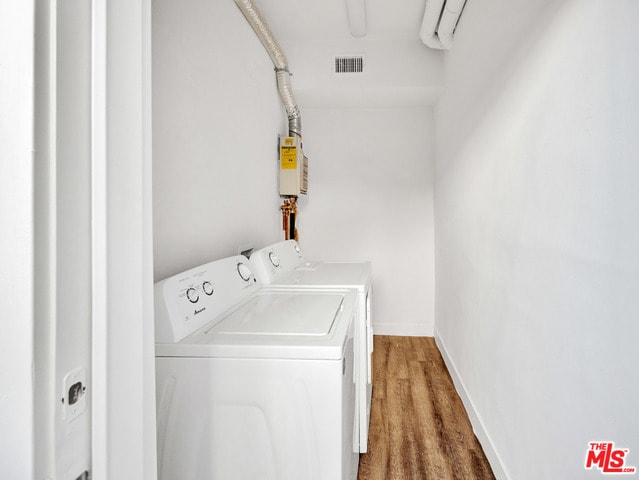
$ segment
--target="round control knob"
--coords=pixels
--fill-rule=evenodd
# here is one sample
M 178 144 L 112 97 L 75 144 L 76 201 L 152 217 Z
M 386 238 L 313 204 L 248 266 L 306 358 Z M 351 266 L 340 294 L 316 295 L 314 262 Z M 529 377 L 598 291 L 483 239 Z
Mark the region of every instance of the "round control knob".
M 205 281 L 202 285 L 202 288 L 205 294 L 210 296 L 211 295 L 213 294 L 214 290 L 213 286 L 209 281 Z
M 280 266 L 280 260 L 278 256 L 273 253 L 275 252 L 269 252 L 269 256 L 268 257 L 270 261 L 273 266 L 278 267 Z
M 252 273 L 250 269 L 243 263 L 238 263 L 237 265 L 237 269 L 238 273 L 243 280 L 245 281 L 249 281 L 252 275 Z
M 196 303 L 199 299 L 199 296 L 195 288 L 191 287 L 187 289 L 186 294 L 187 299 L 192 303 Z

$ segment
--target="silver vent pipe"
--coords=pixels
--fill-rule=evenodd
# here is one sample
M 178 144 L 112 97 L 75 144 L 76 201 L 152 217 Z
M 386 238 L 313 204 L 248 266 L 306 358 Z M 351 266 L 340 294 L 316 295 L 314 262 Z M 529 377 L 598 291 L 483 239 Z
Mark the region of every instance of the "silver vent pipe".
M 301 116 L 299 108 L 293 94 L 291 86 L 290 74 L 286 57 L 279 44 L 275 38 L 258 10 L 252 0 L 235 0 L 235 2 L 264 46 L 272 60 L 276 73 L 277 86 L 282 101 L 287 113 L 288 119 L 289 136 L 294 136 L 301 137 Z

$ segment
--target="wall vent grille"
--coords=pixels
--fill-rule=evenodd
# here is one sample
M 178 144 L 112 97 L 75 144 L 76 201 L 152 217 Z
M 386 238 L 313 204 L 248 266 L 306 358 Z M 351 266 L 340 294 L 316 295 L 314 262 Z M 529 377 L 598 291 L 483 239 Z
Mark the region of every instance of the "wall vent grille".
M 340 56 L 335 58 L 335 73 L 362 73 L 364 64 L 364 56 Z

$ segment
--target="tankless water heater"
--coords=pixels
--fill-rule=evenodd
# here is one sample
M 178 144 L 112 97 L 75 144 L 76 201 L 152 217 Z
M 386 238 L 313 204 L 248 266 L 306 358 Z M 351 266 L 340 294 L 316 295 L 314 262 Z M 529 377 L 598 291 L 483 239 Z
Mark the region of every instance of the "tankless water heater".
M 279 137 L 280 166 L 279 185 L 280 196 L 296 196 L 307 193 L 308 185 L 308 160 L 303 151 L 301 137 L 293 136 Z

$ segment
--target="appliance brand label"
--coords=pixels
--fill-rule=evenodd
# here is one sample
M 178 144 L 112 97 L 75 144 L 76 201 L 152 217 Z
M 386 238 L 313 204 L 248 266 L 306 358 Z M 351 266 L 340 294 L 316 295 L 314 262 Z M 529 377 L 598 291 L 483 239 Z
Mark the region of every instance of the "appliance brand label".
M 194 315 L 196 315 L 204 311 L 205 309 L 206 311 L 206 307 L 202 307 L 204 308 L 194 310 Z

